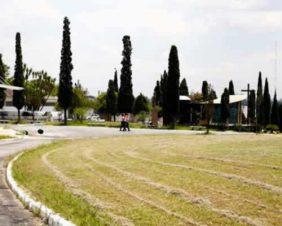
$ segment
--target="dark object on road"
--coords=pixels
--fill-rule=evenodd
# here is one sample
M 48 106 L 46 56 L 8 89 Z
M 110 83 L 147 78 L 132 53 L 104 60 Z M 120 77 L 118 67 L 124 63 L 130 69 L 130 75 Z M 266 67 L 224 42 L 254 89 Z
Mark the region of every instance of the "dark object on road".
M 45 133 L 44 132 L 42 129 L 38 129 L 38 133 L 41 134 Z
M 23 133 L 24 135 L 28 135 L 29 134 L 28 131 L 24 130 Z

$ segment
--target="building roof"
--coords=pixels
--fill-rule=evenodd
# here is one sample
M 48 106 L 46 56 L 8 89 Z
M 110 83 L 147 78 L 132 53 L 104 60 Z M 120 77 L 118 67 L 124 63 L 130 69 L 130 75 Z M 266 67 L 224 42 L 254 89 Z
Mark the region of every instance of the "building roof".
M 229 95 L 229 102 L 230 104 L 239 102 L 243 101 L 247 99 L 247 96 L 245 95 Z M 221 104 L 221 97 L 216 99 L 212 102 L 215 104 Z
M 191 101 L 191 100 L 188 96 L 182 95 L 180 95 L 179 98 L 179 100 L 181 100 L 184 101 L 182 100 L 187 101 Z

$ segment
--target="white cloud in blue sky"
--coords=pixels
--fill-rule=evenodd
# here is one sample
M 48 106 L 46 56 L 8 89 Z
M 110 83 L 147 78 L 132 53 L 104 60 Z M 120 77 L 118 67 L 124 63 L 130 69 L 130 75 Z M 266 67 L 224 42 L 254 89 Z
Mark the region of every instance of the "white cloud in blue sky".
M 133 82 L 135 95 L 141 92 L 151 96 L 155 81 L 159 78 L 162 71 L 167 68 L 167 61 L 170 47 L 173 43 L 178 47 L 180 62 L 181 76 L 188 80 L 189 89 L 195 91 L 200 90 L 202 80 L 207 80 L 214 85 L 217 91 L 221 93 L 224 87 L 228 85 L 228 80 L 233 79 L 236 91 L 245 87 L 249 81 L 254 89 L 257 82 L 258 71 L 261 70 L 264 76 L 268 76 L 272 90 L 275 86 L 282 98 L 282 70 L 281 66 L 282 46 L 282 2 L 278 0 L 152 0 L 105 0 L 101 1 L 91 0 L 0 0 L 1 5 L 0 24 L 0 50 L 6 63 L 10 65 L 12 74 L 15 59 L 14 48 L 14 38 L 17 31 L 21 32 L 24 62 L 35 69 L 48 71 L 53 77 L 58 77 L 59 69 L 63 17 L 68 16 L 71 22 L 73 60 L 74 64 L 73 76 L 75 80 L 80 79 L 82 83 L 91 93 L 96 95 L 98 90 L 105 90 L 109 79 L 113 76 L 114 68 L 120 69 L 122 45 L 122 37 L 127 34 L 131 36 L 133 48 L 132 60 L 133 64 Z M 278 41 L 278 78 L 276 84 L 274 77 L 274 42 Z

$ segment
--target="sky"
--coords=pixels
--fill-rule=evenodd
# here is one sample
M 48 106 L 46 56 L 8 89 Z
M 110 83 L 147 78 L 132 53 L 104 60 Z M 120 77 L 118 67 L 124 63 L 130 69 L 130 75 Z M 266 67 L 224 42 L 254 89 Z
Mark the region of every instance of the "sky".
M 23 0 L 0 0 L 1 5 L 0 24 L 0 52 L 3 56 L 3 61 L 11 67 L 9 74 L 13 75 L 13 71 L 15 59 L 15 33 L 20 31 L 22 38 L 23 62 L 35 70 L 45 70 L 53 77 L 58 78 L 59 72 L 63 19 L 66 15 L 70 21 L 74 71 L 72 73 L 74 82 L 79 79 L 82 85 L 87 88 L 90 94 L 97 95 L 98 91 L 106 91 L 109 78 L 113 78 L 115 67 L 120 73 L 122 56 L 122 37 L 130 34 L 133 50 L 132 55 L 133 87 L 135 96 L 141 92 L 151 97 L 156 80 L 160 78 L 162 72 L 167 69 L 169 52 L 172 44 L 177 46 L 179 55 L 181 79 L 186 78 L 190 92 L 200 91 L 202 81 L 206 80 L 211 83 L 219 95 L 228 84 L 229 80 L 233 79 L 235 90 L 238 94 L 250 83 L 252 88 L 256 88 L 258 72 L 262 71 L 263 78 L 268 77 L 271 92 L 277 88 L 278 96 L 282 99 L 282 70 L 281 66 L 282 48 L 282 0 L 276 0 L 141 0 Z

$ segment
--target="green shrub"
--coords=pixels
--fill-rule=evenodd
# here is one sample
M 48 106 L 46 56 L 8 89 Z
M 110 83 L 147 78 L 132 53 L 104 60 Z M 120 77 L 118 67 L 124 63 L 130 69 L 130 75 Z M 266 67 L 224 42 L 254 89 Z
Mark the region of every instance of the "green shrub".
M 266 127 L 266 132 L 275 133 L 279 133 L 279 127 L 275 124 L 268 124 Z

